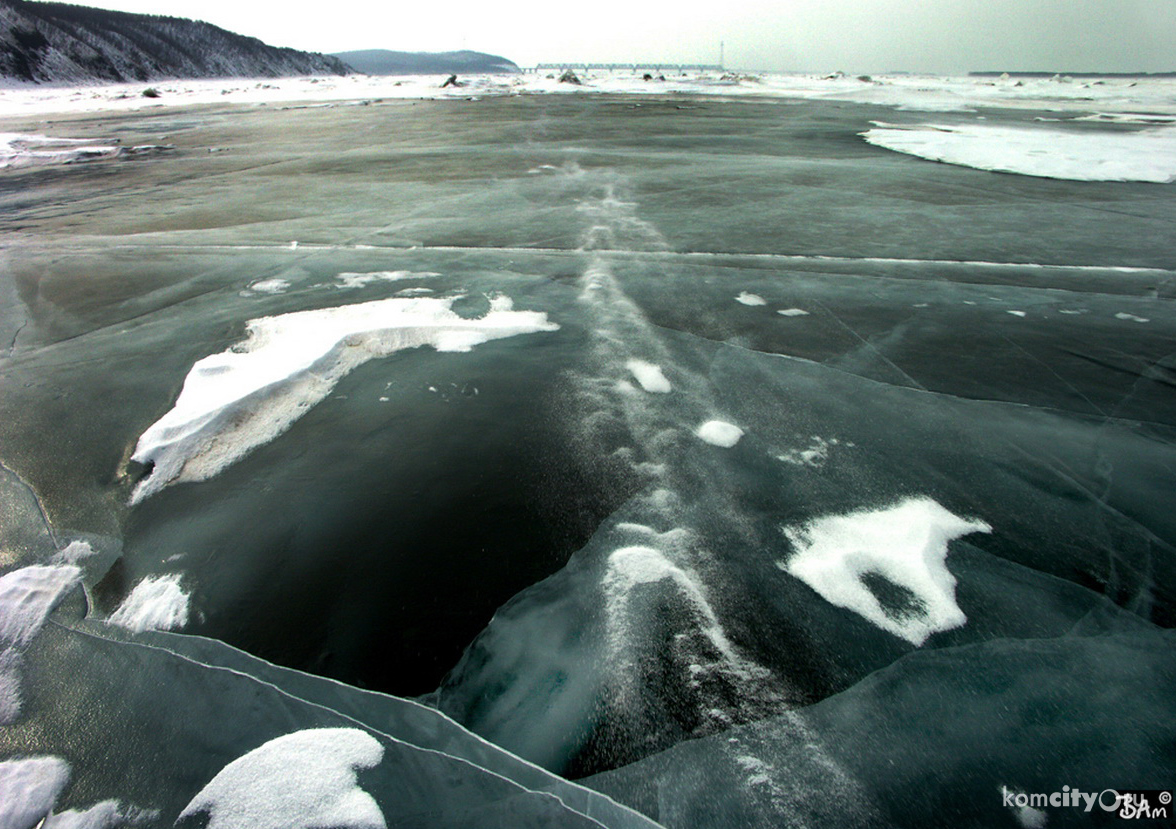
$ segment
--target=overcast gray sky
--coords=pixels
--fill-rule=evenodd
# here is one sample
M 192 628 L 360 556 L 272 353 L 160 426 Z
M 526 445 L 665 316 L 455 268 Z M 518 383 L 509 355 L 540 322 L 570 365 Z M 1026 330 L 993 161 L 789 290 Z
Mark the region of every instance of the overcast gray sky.
M 522 65 L 564 61 L 621 62 L 639 60 L 715 63 L 724 41 L 727 65 L 734 68 L 769 70 L 876 72 L 898 70 L 945 73 L 984 69 L 1128 71 L 1176 71 L 1176 0 L 673 0 L 441 0 L 432 3 L 359 0 L 288 0 L 282 4 L 229 0 L 93 0 L 83 5 L 202 19 L 275 45 L 327 52 L 372 48 L 429 51 L 469 48 L 503 55 Z

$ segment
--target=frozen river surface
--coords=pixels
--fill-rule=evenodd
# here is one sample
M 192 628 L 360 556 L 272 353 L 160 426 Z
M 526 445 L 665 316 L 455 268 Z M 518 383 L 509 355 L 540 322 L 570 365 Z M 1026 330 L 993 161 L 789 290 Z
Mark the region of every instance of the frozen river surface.
M 1102 809 L 1018 805 L 1017 794 L 1169 788 L 1176 773 L 1176 219 L 1170 90 L 1129 111 L 1109 111 L 1093 98 L 934 101 L 840 81 L 829 95 L 713 88 L 484 95 L 474 99 L 221 103 L 60 113 L 11 106 L 0 122 L 0 463 L 0 825 L 117 826 L 804 826 L 1086 826 Z

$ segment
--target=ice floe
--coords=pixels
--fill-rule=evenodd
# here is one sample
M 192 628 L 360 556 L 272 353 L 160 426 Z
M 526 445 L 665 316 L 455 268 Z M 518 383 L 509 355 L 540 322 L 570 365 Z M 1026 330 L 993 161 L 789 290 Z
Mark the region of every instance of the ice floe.
M 1034 127 L 1015 127 L 974 124 L 956 125 L 931 124 L 906 126 L 875 122 L 876 126 L 861 134 L 869 144 L 926 159 L 985 170 L 1081 181 L 1126 181 L 1168 183 L 1176 180 L 1176 129 L 1164 128 L 1131 131 L 1064 130 Z
M 707 443 L 724 448 L 730 448 L 736 445 L 744 434 L 743 429 L 729 422 L 718 420 L 710 420 L 700 425 L 694 433 L 697 437 Z
M 668 393 L 672 391 L 672 386 L 670 382 L 665 376 L 660 366 L 636 359 L 627 361 L 626 366 L 644 390 L 653 393 Z
M 190 370 L 173 408 L 141 435 L 131 460 L 148 466 L 148 473 L 135 487 L 131 500 L 134 504 L 173 482 L 205 480 L 279 435 L 312 406 L 323 400 L 342 377 L 366 361 L 405 349 L 428 345 L 439 351 L 464 352 L 490 340 L 558 329 L 542 312 L 513 310 L 509 297 L 495 297 L 487 314 L 479 318 L 463 318 L 451 309 L 453 298 L 393 298 L 352 305 L 295 312 L 248 321 L 246 339 L 228 350 L 199 360 Z
M 110 617 L 108 622 L 136 632 L 148 630 L 176 630 L 187 624 L 189 615 L 189 595 L 182 589 L 178 573 L 159 576 L 149 576 L 142 579 Z
M 966 623 L 966 616 L 955 601 L 955 579 L 945 565 L 949 541 L 972 532 L 992 532 L 987 522 L 958 517 L 929 498 L 910 498 L 892 507 L 818 518 L 800 526 L 787 526 L 782 529 L 795 550 L 792 556 L 779 567 L 804 582 L 832 604 L 852 610 L 880 628 L 919 646 L 933 633 L 959 627 Z M 885 606 L 865 579 L 872 576 L 899 588 L 905 594 L 900 606 Z
M 761 296 L 745 291 L 739 294 L 735 299 L 739 303 L 749 306 L 762 306 L 767 304 L 767 301 Z
M 796 317 L 808 315 L 810 312 L 800 308 L 790 308 L 788 309 L 782 309 L 777 311 L 778 314 L 787 317 Z
M 1115 318 L 1120 320 L 1137 322 L 1138 323 L 1146 323 L 1150 321 L 1149 318 L 1145 318 L 1124 312 L 1115 313 Z
M 271 740 L 228 764 L 192 800 L 181 813 L 181 818 L 207 812 L 210 816 L 206 829 L 283 829 L 294 826 L 317 827 L 351 827 L 355 829 L 384 829 L 386 821 L 376 801 L 357 784 L 357 770 L 373 768 L 381 762 L 384 750 L 379 741 L 363 730 L 350 728 L 322 728 L 297 731 Z

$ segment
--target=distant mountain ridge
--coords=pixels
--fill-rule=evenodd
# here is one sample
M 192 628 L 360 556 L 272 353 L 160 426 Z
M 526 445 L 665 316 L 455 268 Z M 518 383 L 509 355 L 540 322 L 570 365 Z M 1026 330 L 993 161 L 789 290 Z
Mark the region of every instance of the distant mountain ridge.
M 255 38 L 233 33 L 208 23 L 172 17 L 126 13 L 52 2 L 30 2 L 26 0 L 0 0 L 0 77 L 31 82 L 85 83 L 95 81 L 116 82 L 228 77 L 275 77 L 319 74 L 348 75 L 352 70 L 336 57 L 270 46 Z
M 333 55 L 360 72 L 371 75 L 432 74 L 512 74 L 520 72 L 520 67 L 505 57 L 468 50 L 435 53 L 421 52 L 410 52 L 376 49 L 342 52 Z

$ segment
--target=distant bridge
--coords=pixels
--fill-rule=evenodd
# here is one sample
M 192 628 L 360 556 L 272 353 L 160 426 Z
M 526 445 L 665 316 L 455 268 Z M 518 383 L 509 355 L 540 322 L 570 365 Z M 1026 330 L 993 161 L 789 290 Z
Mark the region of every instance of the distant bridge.
M 680 64 L 647 62 L 625 63 L 600 63 L 564 62 L 562 63 L 544 63 L 522 70 L 529 73 L 544 71 L 562 71 L 568 69 L 583 71 L 634 72 L 666 73 L 703 72 L 707 71 L 724 72 L 724 67 L 718 64 Z

